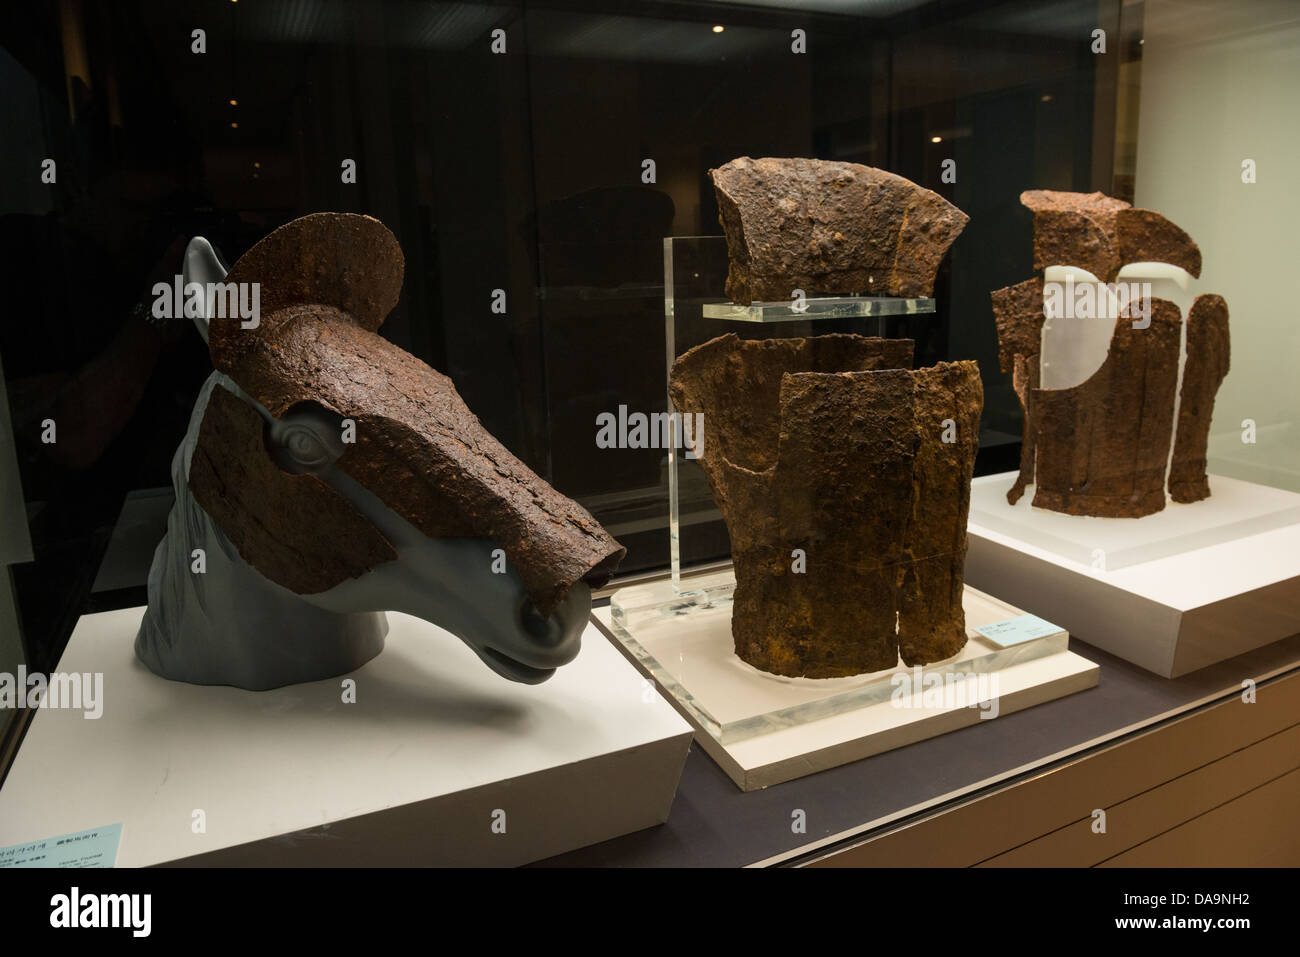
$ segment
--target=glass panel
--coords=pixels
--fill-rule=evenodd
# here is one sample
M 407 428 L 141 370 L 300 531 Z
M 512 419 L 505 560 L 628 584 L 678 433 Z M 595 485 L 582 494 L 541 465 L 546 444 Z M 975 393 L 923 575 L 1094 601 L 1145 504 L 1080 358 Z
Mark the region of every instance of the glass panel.
M 1300 26 L 1294 5 L 1276 2 L 1201 5 L 1193 15 L 1175 0 L 1149 0 L 1144 5 L 1137 123 L 1135 203 L 1161 212 L 1189 233 L 1201 249 L 1203 268 L 1193 292 L 1214 292 L 1224 297 L 1230 314 L 1231 368 L 1216 397 L 1209 447 L 1212 496 L 1219 493 L 1213 475 L 1229 476 L 1300 492 L 1300 432 L 1295 371 L 1300 362 L 1300 333 L 1288 279 L 1293 272 L 1296 243 L 1293 227 L 1300 215 L 1300 192 L 1295 187 L 1295 158 L 1300 150 L 1300 130 L 1293 118 L 1295 90 L 1300 86 Z M 1187 144 L 1198 137 L 1208 143 L 1200 158 L 1188 155 Z

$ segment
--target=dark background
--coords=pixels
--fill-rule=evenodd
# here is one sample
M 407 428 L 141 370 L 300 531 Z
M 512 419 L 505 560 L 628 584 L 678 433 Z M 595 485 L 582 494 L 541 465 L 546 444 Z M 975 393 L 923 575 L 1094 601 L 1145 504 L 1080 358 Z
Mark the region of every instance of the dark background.
M 667 564 L 666 528 L 619 526 L 626 503 L 661 496 L 662 452 L 596 449 L 596 412 L 664 409 L 663 237 L 721 233 L 706 170 L 738 156 L 809 156 L 882 166 L 939 192 L 972 216 L 936 283 L 939 312 L 919 336 L 918 365 L 946 358 L 977 358 L 986 379 L 980 473 L 1015 467 L 1020 418 L 1008 377 L 998 372 L 989 291 L 1031 276 L 1030 219 L 1017 197 L 1024 188 L 1095 189 L 1132 199 L 1116 117 L 1122 64 L 1137 60 L 1141 5 L 1113 0 L 1034 2 L 824 0 L 809 10 L 798 4 L 567 2 L 485 3 L 330 0 L 68 0 L 6 4 L 0 50 L 3 149 L 0 153 L 0 347 L 36 561 L 12 567 L 30 668 L 50 671 L 80 613 L 143 602 L 147 554 L 105 590 L 93 586 L 128 495 L 169 486 L 169 464 L 210 364 L 194 331 L 164 336 L 130 314 L 156 281 L 176 274 L 187 238 L 207 235 L 230 262 L 274 227 L 313 210 L 360 211 L 381 219 L 399 238 L 407 262 L 402 298 L 382 333 L 452 378 L 483 424 L 542 476 L 589 507 L 629 549 L 625 572 Z M 58 421 L 59 442 L 40 443 L 41 420 Z M 1091 30 L 1107 29 L 1107 54 L 1091 53 Z M 40 162 L 57 160 L 57 184 L 40 183 Z M 940 183 L 941 161 L 957 160 L 957 183 Z M 506 289 L 508 314 L 491 313 L 490 294 Z M 791 30 L 806 30 L 807 54 L 791 53 Z M 206 30 L 206 54 L 191 53 L 191 30 Z M 340 163 L 356 160 L 357 183 L 341 183 Z M 491 53 L 491 31 L 505 30 L 507 53 Z M 656 161 L 657 183 L 641 183 L 642 160 Z

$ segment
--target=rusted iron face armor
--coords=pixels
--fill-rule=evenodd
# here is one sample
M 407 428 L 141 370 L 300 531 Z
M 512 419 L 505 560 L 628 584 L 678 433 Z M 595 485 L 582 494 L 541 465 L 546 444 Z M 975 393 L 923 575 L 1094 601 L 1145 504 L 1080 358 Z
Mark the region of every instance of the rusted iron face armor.
M 1118 315 L 1104 360 L 1087 380 L 1068 388 L 1042 388 L 1040 370 L 1045 311 L 1042 275 L 991 293 L 1002 370 L 1010 374 L 1024 415 L 1020 472 L 1006 498 L 1014 505 L 1033 484 L 1033 506 L 1071 514 L 1107 517 L 1141 517 L 1163 510 L 1169 497 L 1182 504 L 1208 498 L 1207 445 L 1215 398 L 1229 367 L 1228 305 L 1219 295 L 1203 294 L 1193 299 L 1185 317 L 1175 303 L 1154 297 L 1148 304 L 1150 316 L 1135 324 L 1131 313 Z M 1139 209 L 1105 195 L 1035 190 L 1023 192 L 1020 202 L 1034 213 L 1034 269 L 1063 266 L 1085 269 L 1103 283 L 1113 283 L 1122 267 L 1134 263 L 1166 263 L 1199 278 L 1202 264 L 1200 250 L 1186 232 L 1156 211 Z M 1180 350 L 1184 324 L 1186 347 L 1179 383 Z
M 404 261 L 395 237 L 378 220 L 360 215 L 321 213 L 297 219 L 266 236 L 223 275 L 227 289 L 257 284 L 260 311 L 253 320 L 210 308 L 201 322 L 215 367 L 172 471 L 179 508 L 151 574 L 150 607 L 136 650 L 154 671 L 183 680 L 262 687 L 321 677 L 305 659 L 330 657 L 308 632 L 331 634 L 337 667 L 319 664 L 326 674 L 357 665 L 382 647 L 384 625 L 357 625 L 356 614 L 404 610 L 459 635 L 492 669 L 513 680 L 538 682 L 577 654 L 590 605 L 590 589 L 607 581 L 626 552 L 585 509 L 549 486 L 482 427 L 446 377 L 377 334 L 399 297 Z M 231 559 L 221 576 L 186 576 L 178 559 L 182 543 L 216 535 Z M 224 662 L 218 648 L 257 641 L 290 645 L 298 629 L 305 646 L 273 660 L 252 645 L 226 657 L 248 659 L 240 667 Z M 187 257 L 209 252 L 211 273 L 224 273 L 205 241 L 196 238 Z M 208 641 L 214 648 L 184 650 Z

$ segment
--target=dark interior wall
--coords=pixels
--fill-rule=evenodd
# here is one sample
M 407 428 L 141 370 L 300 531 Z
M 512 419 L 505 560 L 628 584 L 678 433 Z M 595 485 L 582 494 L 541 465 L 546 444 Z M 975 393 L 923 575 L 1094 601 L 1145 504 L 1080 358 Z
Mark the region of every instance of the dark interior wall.
M 985 374 L 988 441 L 1019 434 L 1018 409 L 996 361 L 988 292 L 1031 274 L 1029 219 L 1016 199 L 1023 188 L 1093 189 L 1111 145 L 1093 111 L 1113 62 L 1089 52 L 1089 32 L 1120 0 L 895 3 L 879 18 L 868 3 L 844 13 L 727 3 L 523 2 L 122 0 L 114 3 L 40 0 L 5 5 L 0 35 L 6 141 L 0 183 L 0 266 L 8 296 L 0 343 L 38 561 L 14 569 L 27 640 L 48 667 L 78 614 L 112 601 L 139 603 L 144 592 L 93 598 L 89 589 L 127 493 L 169 484 L 168 467 L 209 362 L 196 335 L 162 338 L 130 317 L 156 277 L 175 274 L 185 238 L 209 235 L 231 260 L 277 225 L 316 209 L 368 212 L 392 227 L 406 255 L 405 288 L 383 334 L 449 375 L 487 427 L 535 469 L 599 514 L 609 500 L 662 499 L 662 457 L 657 450 L 597 450 L 594 416 L 622 405 L 648 412 L 664 409 L 662 237 L 721 233 L 707 170 L 739 155 L 811 156 L 881 165 L 944 194 L 973 217 L 938 277 L 939 315 L 916 328 L 919 360 L 977 357 Z M 666 564 L 666 531 L 655 528 L 629 537 L 629 570 Z M 68 424 L 69 443 L 56 453 L 39 442 L 39 422 L 54 409 Z M 58 158 L 58 185 L 40 184 L 38 162 Z M 190 52 L 192 29 L 206 30 L 207 54 Z M 506 290 L 507 314 L 490 311 L 492 290 Z M 806 31 L 807 54 L 791 52 L 791 30 Z M 357 161 L 357 183 L 340 181 L 343 159 Z M 941 182 L 941 163 L 957 160 L 956 183 Z M 492 30 L 504 30 L 507 53 L 491 51 Z M 641 182 L 644 159 L 656 161 L 656 182 Z

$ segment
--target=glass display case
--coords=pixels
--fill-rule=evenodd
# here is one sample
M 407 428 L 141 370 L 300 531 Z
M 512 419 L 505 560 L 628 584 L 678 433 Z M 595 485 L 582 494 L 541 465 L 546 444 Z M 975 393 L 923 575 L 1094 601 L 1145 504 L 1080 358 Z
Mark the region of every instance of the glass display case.
M 1300 863 L 1292 801 L 1300 702 L 1300 342 L 1286 283 L 1300 201 L 1294 182 L 1300 22 L 1284 0 L 1189 4 L 1171 0 L 659 0 L 229 0 L 22 0 L 0 21 L 0 74 L 6 121 L 0 206 L 0 806 L 0 865 L 813 864 L 979 801 L 1004 795 L 960 860 L 1108 861 Z M 1161 795 L 1124 846 L 1066 838 L 1097 810 Z M 1159 763 L 1142 740 L 1213 712 L 1221 723 L 1180 738 L 1187 766 Z M 1034 804 L 1028 781 L 1078 774 L 1075 785 Z M 910 863 L 941 863 L 943 837 L 909 846 Z M 1130 746 L 1143 760 L 1088 763 L 1093 755 Z M 812 809 L 813 831 L 790 829 L 786 817 Z M 1277 694 L 1244 719 L 1245 694 Z

